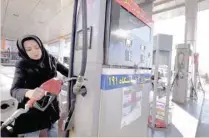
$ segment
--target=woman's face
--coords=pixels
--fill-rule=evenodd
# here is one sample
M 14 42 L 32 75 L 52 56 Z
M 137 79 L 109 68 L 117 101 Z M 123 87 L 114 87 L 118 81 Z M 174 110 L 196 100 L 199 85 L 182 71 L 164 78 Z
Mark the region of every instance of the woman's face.
M 42 55 L 42 52 L 38 44 L 35 40 L 28 40 L 24 42 L 24 47 L 28 56 L 32 59 L 34 60 L 38 60 L 41 59 Z

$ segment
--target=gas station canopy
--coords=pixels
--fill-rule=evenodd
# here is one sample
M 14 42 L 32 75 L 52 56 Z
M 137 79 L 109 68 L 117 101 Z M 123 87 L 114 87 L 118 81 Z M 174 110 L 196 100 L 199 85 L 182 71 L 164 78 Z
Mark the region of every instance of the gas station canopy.
M 1 25 L 2 35 L 1 33 L 2 38 L 15 39 L 20 36 L 27 33 L 35 34 L 41 37 L 44 42 L 48 42 L 52 40 L 57 38 L 58 36 L 62 36 L 70 34 L 71 30 L 72 10 L 73 0 L 20 0 L 22 1 L 16 0 L 1 0 Z M 185 0 L 133 0 L 138 4 L 145 4 L 153 2 L 153 15 L 154 13 L 153 19 L 154 21 L 159 20 L 171 18 L 177 16 L 184 15 L 185 11 Z M 209 8 L 209 0 L 199 0 L 199 11 L 204 10 Z
M 155 20 L 159 20 L 172 18 L 178 16 L 184 15 L 185 13 L 185 0 L 155 0 L 154 2 L 153 11 L 154 17 L 153 15 L 154 19 Z M 205 10 L 209 8 L 209 0 L 199 0 L 198 11 L 200 11 Z

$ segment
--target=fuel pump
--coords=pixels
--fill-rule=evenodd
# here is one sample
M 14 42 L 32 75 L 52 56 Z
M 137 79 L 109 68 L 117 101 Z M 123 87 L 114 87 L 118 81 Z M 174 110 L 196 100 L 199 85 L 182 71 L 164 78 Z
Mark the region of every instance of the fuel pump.
M 87 2 L 87 8 L 86 12 L 87 16 L 81 15 L 80 16 L 78 8 L 74 8 L 74 23 L 72 35 L 72 52 L 70 68 L 72 66 L 73 74 L 79 76 L 80 72 L 79 71 L 82 66 L 83 52 L 85 51 L 81 48 L 85 38 L 80 39 L 80 35 L 83 31 L 83 20 L 87 20 L 87 47 L 88 57 L 86 57 L 86 69 L 85 76 L 87 80 L 83 82 L 83 84 L 89 92 L 84 98 L 81 96 L 75 96 L 72 92 L 75 87 L 73 89 L 73 81 L 70 85 L 71 92 L 69 98 L 70 111 L 69 116 L 66 122 L 70 122 L 70 119 L 73 115 L 74 131 L 74 136 L 83 137 L 127 136 L 147 136 L 147 127 L 149 112 L 149 91 L 151 91 L 151 79 L 152 57 L 152 26 L 153 22 L 149 16 L 132 0 L 125 1 L 121 0 L 114 0 L 110 1 L 106 0 L 93 0 Z M 82 13 L 86 11 L 82 6 Z M 77 2 L 77 6 L 80 1 L 81 3 L 81 0 Z M 68 131 L 65 136 L 68 136 Z
M 176 54 L 175 65 L 175 71 L 173 87 L 173 95 L 172 99 L 174 102 L 181 103 L 185 103 L 187 98 L 188 88 L 188 80 L 189 62 L 189 58 L 191 53 L 190 46 L 189 44 L 180 44 L 176 46 L 176 50 L 177 50 Z

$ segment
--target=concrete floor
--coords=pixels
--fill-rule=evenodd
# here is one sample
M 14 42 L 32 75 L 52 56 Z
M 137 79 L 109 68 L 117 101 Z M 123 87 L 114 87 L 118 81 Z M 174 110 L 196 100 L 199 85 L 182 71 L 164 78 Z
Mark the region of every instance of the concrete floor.
M 209 91 L 206 91 L 206 94 L 204 103 L 202 111 L 202 115 L 200 116 L 199 125 L 197 130 L 196 137 L 209 137 Z

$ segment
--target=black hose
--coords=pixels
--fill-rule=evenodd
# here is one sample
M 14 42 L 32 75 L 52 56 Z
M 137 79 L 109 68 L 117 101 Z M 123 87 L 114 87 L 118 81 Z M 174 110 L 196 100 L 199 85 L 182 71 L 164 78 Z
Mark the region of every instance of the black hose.
M 68 76 L 69 78 L 73 77 L 74 73 L 74 59 L 75 43 L 76 34 L 77 22 L 77 12 L 78 4 L 78 0 L 74 0 L 74 8 L 73 12 L 72 27 L 71 44 L 70 55 L 69 68 L 69 72 Z M 70 109 L 71 110 L 74 103 L 73 102 L 71 99 L 73 99 L 74 96 L 73 91 L 73 85 L 74 85 L 72 81 L 69 81 L 68 86 L 67 100 L 68 104 L 67 103 L 68 108 L 67 108 L 69 113 Z M 69 130 L 66 130 L 65 135 L 67 137 L 69 137 Z M 67 119 L 67 126 L 69 122 L 68 121 Z
M 87 7 L 86 0 L 82 0 L 82 22 L 83 38 L 83 45 L 82 54 L 82 58 L 81 67 L 80 76 L 84 76 L 86 68 L 87 58 L 88 43 L 87 40 Z
M 196 89 L 197 89 L 194 85 L 192 78 L 190 79 L 191 81 L 191 86 L 192 84 L 191 89 L 190 98 L 192 96 L 192 98 L 195 96 L 195 98 L 198 98 Z M 196 95 L 194 95 L 194 94 L 195 94 Z M 191 94 L 192 94 L 192 95 L 191 95 Z
M 76 35 L 77 21 L 77 12 L 78 4 L 78 0 L 74 0 L 74 6 L 72 24 L 72 28 L 71 43 L 70 55 L 69 68 L 69 72 L 68 77 L 73 77 L 74 73 L 73 68 L 74 70 L 73 66 L 74 68 L 74 58 L 75 42 Z
M 176 79 L 178 79 L 179 75 L 179 70 L 178 70 L 175 76 L 171 85 L 170 90 L 171 91 L 175 83 Z
M 71 44 L 70 55 L 69 72 L 68 77 L 71 78 L 74 76 L 74 55 L 76 40 L 77 23 L 77 14 L 78 4 L 78 0 L 75 0 L 74 3 L 73 17 L 72 26 Z M 69 87 L 68 91 L 67 95 L 68 93 L 68 98 L 69 102 L 68 100 L 69 107 L 68 105 L 68 110 L 70 110 L 70 108 L 73 103 L 71 99 L 74 99 L 72 98 L 76 96 L 74 95 L 73 90 L 73 84 L 74 86 L 73 82 L 74 83 L 73 81 L 69 81 L 68 86 Z
M 87 36 L 87 7 L 86 0 L 81 0 L 82 8 L 82 24 L 83 42 L 82 57 L 80 75 L 79 73 L 78 79 L 75 85 L 78 83 L 78 84 L 82 83 L 82 79 L 80 79 L 84 76 L 86 69 L 88 47 Z M 74 58 L 75 43 L 76 39 L 77 23 L 77 14 L 78 4 L 78 0 L 75 0 L 74 5 L 73 18 L 72 33 L 71 52 L 70 63 L 69 65 L 70 69 L 69 73 L 69 77 L 73 77 Z M 65 125 L 65 130 L 68 125 L 73 114 L 75 106 L 75 96 L 73 93 L 73 81 L 69 82 L 68 100 L 69 106 L 68 108 L 69 112 L 66 124 Z M 69 137 L 69 130 L 67 130 L 65 134 L 66 137 Z M 69 101 L 70 99 L 70 103 Z

